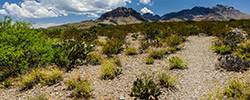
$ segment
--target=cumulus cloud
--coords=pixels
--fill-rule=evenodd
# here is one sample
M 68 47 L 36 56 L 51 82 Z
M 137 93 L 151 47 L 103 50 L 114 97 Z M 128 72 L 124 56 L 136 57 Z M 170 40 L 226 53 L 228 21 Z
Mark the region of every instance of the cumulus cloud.
M 4 15 L 8 15 L 8 14 L 4 9 L 0 9 L 0 14 Z
M 152 4 L 151 0 L 140 0 L 139 2 L 143 4 L 149 5 L 153 5 Z
M 153 14 L 153 12 L 149 9 L 145 7 L 141 9 L 141 12 L 144 13 L 148 13 Z
M 19 3 L 21 4 L 14 4 L 16 3 L 10 4 L 7 1 L 2 7 L 3 9 L 1 10 L 0 8 L 0 14 L 8 14 L 19 17 L 20 18 L 42 18 L 51 17 L 66 16 L 69 14 L 83 15 L 87 15 L 90 17 L 98 17 L 97 13 L 102 13 L 110 10 L 117 7 L 126 5 L 126 3 L 131 3 L 131 0 L 25 0 L 22 2 Z

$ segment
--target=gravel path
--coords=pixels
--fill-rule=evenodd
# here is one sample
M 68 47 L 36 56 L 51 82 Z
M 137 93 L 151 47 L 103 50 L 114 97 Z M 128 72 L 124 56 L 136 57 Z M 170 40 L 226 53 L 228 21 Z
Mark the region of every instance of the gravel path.
M 175 99 L 181 99 L 190 100 L 199 99 L 209 92 L 210 91 L 214 91 L 214 90 L 218 84 L 223 84 L 227 83 L 225 80 L 229 78 L 228 75 L 224 75 L 227 74 L 214 69 L 218 57 L 213 52 L 211 49 L 211 45 L 212 41 L 216 38 L 210 37 L 209 37 L 190 36 L 187 40 L 189 41 L 185 43 L 185 49 L 181 51 L 176 54 L 182 57 L 184 61 L 188 61 L 187 69 L 183 70 L 180 70 L 173 72 L 178 78 L 178 82 L 176 86 L 178 90 L 175 92 L 170 93 L 166 98 Z

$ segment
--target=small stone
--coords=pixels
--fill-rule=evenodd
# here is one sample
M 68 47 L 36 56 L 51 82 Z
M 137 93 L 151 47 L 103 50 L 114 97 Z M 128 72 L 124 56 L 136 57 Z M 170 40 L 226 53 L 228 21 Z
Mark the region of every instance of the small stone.
M 119 98 L 120 100 L 124 100 L 126 99 L 122 96 L 120 96 Z

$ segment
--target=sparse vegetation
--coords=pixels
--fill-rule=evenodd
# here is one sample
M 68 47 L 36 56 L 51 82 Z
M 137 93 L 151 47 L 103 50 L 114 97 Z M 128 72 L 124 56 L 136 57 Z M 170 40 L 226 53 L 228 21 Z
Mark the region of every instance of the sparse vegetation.
M 146 64 L 153 64 L 154 63 L 154 59 L 152 57 L 148 57 L 145 61 L 146 61 Z
M 118 57 L 114 57 L 112 61 L 112 62 L 118 66 L 122 66 L 121 61 Z
M 109 61 L 107 61 L 103 63 L 101 68 L 100 73 L 102 79 L 112 79 L 116 77 L 114 76 L 120 75 L 122 72 L 122 70 L 116 67 L 115 64 Z
M 182 59 L 176 56 L 177 57 L 173 57 L 169 59 L 169 65 L 170 69 L 183 69 L 187 66 L 187 62 L 184 63 Z
M 46 94 L 42 94 L 40 93 L 38 94 L 28 100 L 49 100 Z
M 172 35 L 168 37 L 167 37 L 165 41 L 168 46 L 171 47 L 175 47 L 183 43 L 185 39 L 183 37 L 176 35 Z
M 41 83 L 45 85 L 52 85 L 59 82 L 59 81 L 63 79 L 62 78 L 63 72 L 56 68 L 52 68 L 47 70 L 48 69 L 40 68 L 35 68 L 37 69 L 33 69 L 30 74 L 25 75 L 22 79 L 20 85 L 23 88 L 30 88 L 34 86 L 36 84 Z
M 128 55 L 133 55 L 137 54 L 137 52 L 136 48 L 128 48 L 125 50 L 125 54 Z
M 159 83 L 161 86 L 171 89 L 174 88 L 177 81 L 177 78 L 173 77 L 172 77 L 168 74 L 166 73 L 168 72 L 161 72 L 163 73 L 159 73 L 158 77 Z
M 103 53 L 109 56 L 111 56 L 113 54 L 117 54 L 121 51 L 123 43 L 124 42 L 119 41 L 121 40 L 115 39 L 111 39 L 107 41 L 107 42 L 103 47 Z
M 165 51 L 161 50 L 152 50 L 150 53 L 150 57 L 154 58 L 155 59 L 159 59 L 163 58 L 164 54 L 165 56 Z
M 91 98 L 93 89 L 91 86 L 90 81 L 87 79 L 82 79 L 79 74 L 77 77 L 73 78 L 70 79 L 65 81 L 65 83 L 69 90 L 74 90 L 73 94 L 72 95 L 73 97 L 80 98 L 87 98 L 85 99 Z
M 101 64 L 102 59 L 101 55 L 100 55 L 96 53 L 92 53 L 88 55 L 86 59 L 87 63 L 94 65 L 98 65 Z
M 249 100 L 250 98 L 250 83 L 248 82 L 243 82 L 238 79 L 239 78 L 233 78 L 235 79 L 232 79 L 228 82 L 228 86 L 226 88 L 218 89 L 216 93 L 214 94 L 210 94 L 208 98 L 207 96 L 207 99 L 213 99 L 220 100 L 224 99 L 231 100 Z

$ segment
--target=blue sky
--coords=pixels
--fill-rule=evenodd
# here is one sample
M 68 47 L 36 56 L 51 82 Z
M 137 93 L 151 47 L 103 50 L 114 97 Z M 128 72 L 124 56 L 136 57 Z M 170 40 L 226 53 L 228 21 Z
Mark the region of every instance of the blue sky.
M 250 0 L 0 0 L 0 17 L 2 18 L 6 15 L 10 16 L 14 18 L 14 20 L 29 21 L 36 23 L 35 27 L 47 27 L 53 25 L 61 24 L 66 23 L 79 22 L 85 20 L 90 20 L 90 19 L 94 20 L 98 18 L 103 13 L 111 10 L 116 8 L 120 6 L 130 7 L 141 13 L 150 12 L 161 16 L 167 13 L 180 11 L 180 10 L 193 8 L 195 6 L 204 6 L 206 7 L 215 6 L 219 4 L 231 6 L 245 13 L 250 14 Z

